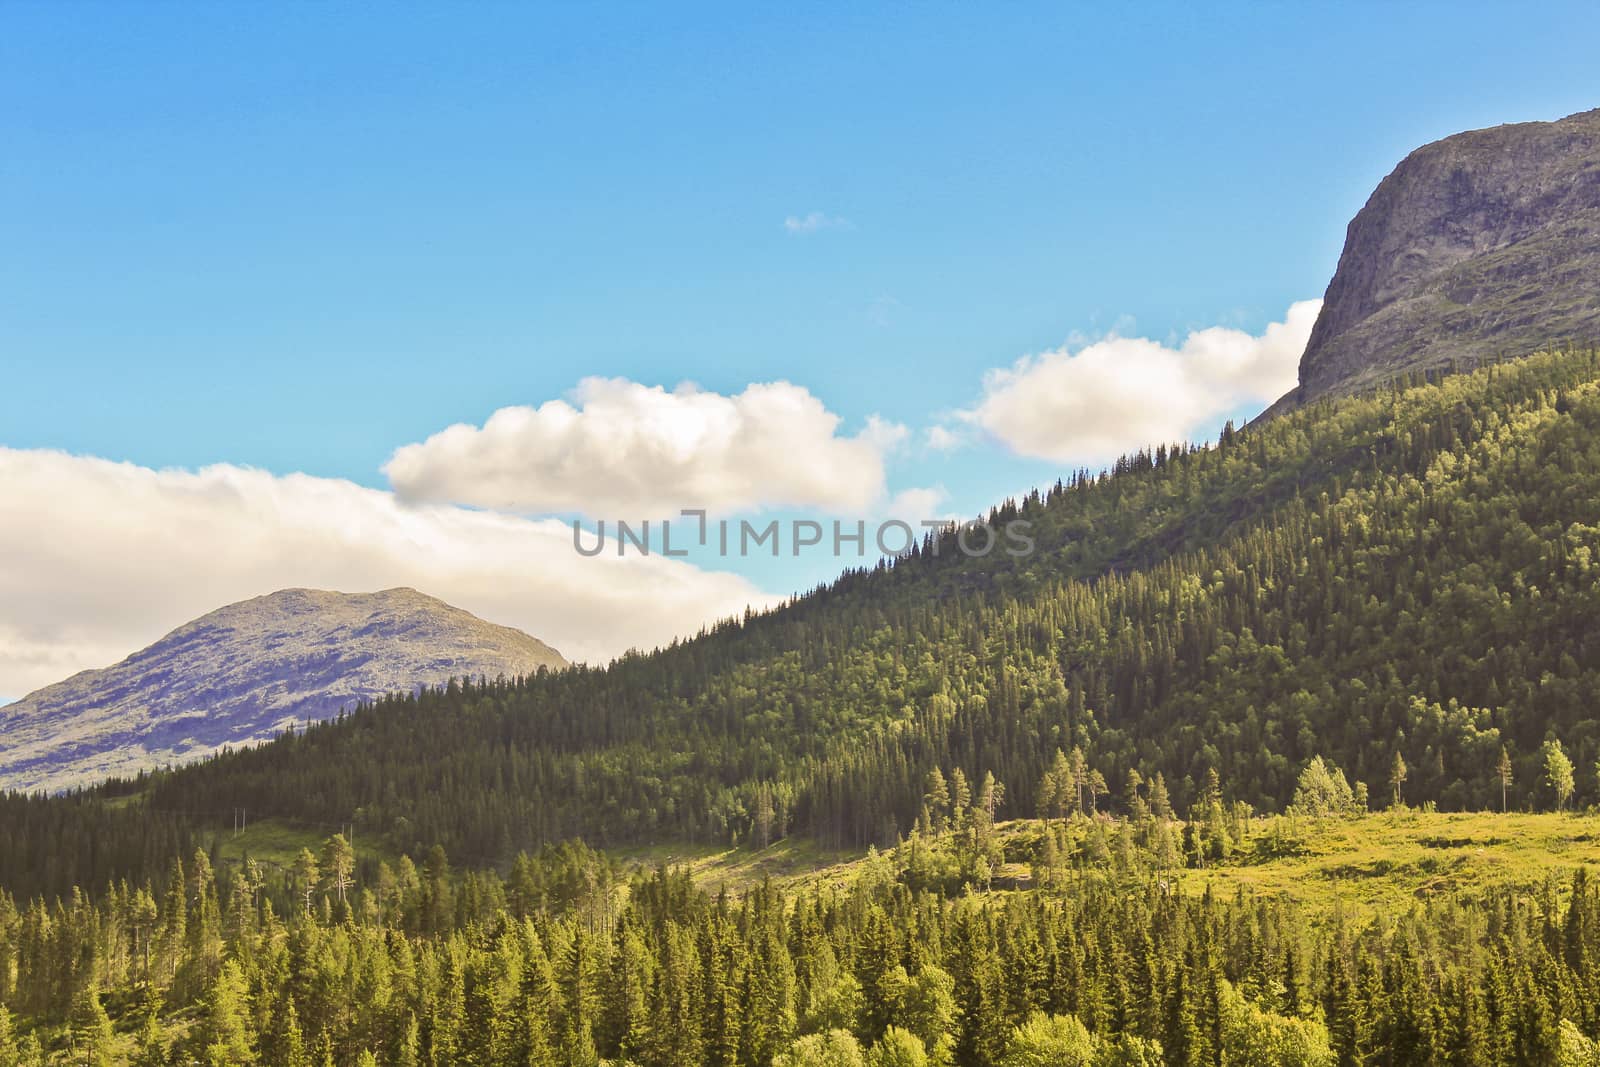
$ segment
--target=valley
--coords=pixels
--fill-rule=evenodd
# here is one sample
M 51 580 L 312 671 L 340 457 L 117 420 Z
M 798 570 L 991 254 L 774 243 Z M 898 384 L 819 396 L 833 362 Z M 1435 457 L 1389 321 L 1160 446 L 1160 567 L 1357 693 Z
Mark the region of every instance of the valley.
M 977 407 L 944 414 L 921 434 L 956 474 L 960 448 L 1041 440 L 1099 415 L 1072 396 L 1042 415 L 1028 403 L 1034 374 L 1099 390 L 1129 367 L 1170 365 L 1172 382 L 1142 381 L 1139 395 L 1218 415 L 1207 435 L 1150 441 L 988 505 L 980 520 L 1027 531 L 1027 551 L 964 552 L 957 520 L 781 601 L 756 599 L 746 576 L 620 552 L 595 598 L 573 586 L 541 617 L 590 633 L 663 590 L 693 593 L 666 642 L 590 664 L 405 585 L 358 595 L 295 587 L 216 608 L 108 668 L 84 671 L 0 709 L 0 1067 L 1360 1067 L 1600 1065 L 1600 505 L 1599 112 L 1452 135 L 1408 154 L 1354 218 L 1325 301 L 1295 304 L 1305 342 L 1297 387 L 1247 423 L 1220 414 L 1262 380 L 1282 391 L 1289 317 L 1257 337 L 1224 327 L 1193 331 L 1180 348 L 1118 335 L 989 371 Z M 479 596 L 501 582 L 458 537 L 486 537 L 527 568 L 583 487 L 657 503 L 691 489 L 756 514 L 806 505 L 894 510 L 885 467 L 914 434 L 871 413 L 854 437 L 835 434 L 841 418 L 793 382 L 750 383 L 739 395 L 587 376 L 569 397 L 459 422 L 391 453 L 389 490 L 296 474 L 242 528 L 281 522 L 297 491 L 346 504 L 333 539 L 358 574 L 410 566 Z M 130 479 L 155 495 L 212 481 L 95 461 L 102 487 Z M 817 211 L 785 220 L 786 240 L 851 231 L 848 220 Z M 16 472 L 75 470 L 72 456 L 12 449 Z M 838 486 L 790 461 L 814 446 L 848 474 Z M 281 574 L 277 549 L 244 565 Z M 711 595 L 744 611 L 699 616 Z M 226 486 L 272 482 L 229 467 Z M 775 425 L 799 432 L 799 450 L 769 436 Z M 318 511 L 294 543 L 319 544 Z

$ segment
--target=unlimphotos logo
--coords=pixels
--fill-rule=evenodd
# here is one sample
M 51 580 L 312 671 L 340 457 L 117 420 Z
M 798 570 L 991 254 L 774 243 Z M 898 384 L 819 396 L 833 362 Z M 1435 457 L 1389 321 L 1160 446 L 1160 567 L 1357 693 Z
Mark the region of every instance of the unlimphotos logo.
M 653 554 L 678 558 L 689 556 L 693 548 L 708 549 L 727 559 L 764 555 L 828 553 L 836 557 L 866 558 L 871 549 L 881 556 L 902 557 L 922 545 L 935 556 L 952 548 L 965 557 L 982 558 L 998 551 L 1015 558 L 1031 555 L 1035 548 L 1030 521 L 1014 518 L 999 526 L 980 520 L 956 523 L 948 519 L 909 521 L 903 519 L 855 520 L 771 519 L 760 525 L 749 520 L 710 520 L 705 509 L 682 509 L 678 520 L 664 519 L 653 527 L 652 520 L 598 520 L 593 531 L 587 534 L 579 520 L 572 523 L 574 549 L 579 555 L 592 558 L 604 554 L 610 546 L 616 556 Z M 692 520 L 689 530 L 681 520 Z M 608 524 L 616 535 L 608 537 Z

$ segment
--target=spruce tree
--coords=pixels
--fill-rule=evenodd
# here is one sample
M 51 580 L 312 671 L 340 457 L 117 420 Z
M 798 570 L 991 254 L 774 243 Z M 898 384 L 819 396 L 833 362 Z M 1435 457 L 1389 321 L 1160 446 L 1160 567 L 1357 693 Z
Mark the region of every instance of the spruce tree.
M 296 858 L 293 868 L 292 874 L 300 896 L 305 916 L 310 917 L 312 913 L 312 904 L 319 881 L 319 868 L 316 856 L 307 848 L 302 848 Z
M 116 1041 L 111 1021 L 102 1004 L 98 988 L 92 982 L 79 993 L 74 1003 L 71 1021 L 71 1044 L 75 1061 L 89 1067 L 112 1067 L 117 1062 Z
M 132 1062 L 134 1067 L 163 1067 L 168 1061 L 168 1041 L 160 1018 L 161 1004 L 160 998 L 150 994 L 144 1008 L 144 1016 L 136 1040 L 136 1052 Z M 0 1058 L 0 1066 L 5 1062 Z
M 0 1067 L 17 1067 L 20 1056 L 19 1048 L 10 1014 L 4 1004 L 0 1002 Z
M 400 1036 L 393 1067 L 422 1067 L 419 1027 L 415 1013 L 408 1013 Z M 520 1062 L 526 1064 L 531 1062 L 524 1057 Z M 547 1053 L 547 1049 L 540 1050 Z
M 245 978 L 237 962 L 230 960 L 223 964 L 207 1000 L 204 1023 L 201 1030 L 202 1044 L 207 1062 L 217 1067 L 242 1067 L 256 1062 L 249 1020 L 249 1010 Z

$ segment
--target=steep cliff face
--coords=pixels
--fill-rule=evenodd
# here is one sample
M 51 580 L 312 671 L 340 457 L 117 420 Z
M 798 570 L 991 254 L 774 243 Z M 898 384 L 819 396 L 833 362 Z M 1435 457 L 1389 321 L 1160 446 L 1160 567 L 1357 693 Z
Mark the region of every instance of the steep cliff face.
M 1509 125 L 1458 134 L 1417 149 L 1386 177 L 1350 224 L 1344 249 L 1301 363 L 1299 386 L 1278 407 L 1358 390 L 1402 371 L 1471 362 L 1500 354 L 1518 357 L 1557 341 L 1600 341 L 1600 109 L 1557 121 Z
M 289 726 L 330 717 L 360 701 L 462 677 L 509 677 L 566 665 L 558 652 L 520 630 L 488 623 L 460 609 L 408 588 L 361 595 L 293 588 L 224 607 L 183 626 L 112 667 L 82 672 L 0 709 L 0 789 L 60 789 L 203 757 L 223 746 L 265 741 Z

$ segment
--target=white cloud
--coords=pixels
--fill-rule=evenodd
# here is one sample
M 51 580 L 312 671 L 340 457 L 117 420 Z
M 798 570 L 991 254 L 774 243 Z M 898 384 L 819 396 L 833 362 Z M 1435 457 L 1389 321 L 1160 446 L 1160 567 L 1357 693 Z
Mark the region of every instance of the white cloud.
M 925 430 L 925 444 L 928 449 L 938 452 L 951 452 L 963 447 L 967 442 L 967 437 L 957 429 L 942 425 L 934 425 Z
M 397 492 L 408 501 L 447 502 L 531 513 L 579 513 L 599 519 L 667 518 L 691 506 L 725 512 L 787 506 L 843 511 L 866 509 L 885 494 L 884 454 L 905 440 L 906 428 L 875 417 L 853 438 L 839 435 L 840 419 L 804 388 L 785 382 L 752 384 L 730 397 L 683 384 L 670 391 L 621 379 L 587 378 L 580 383 L 572 400 L 499 409 L 480 427 L 460 424 L 396 451 L 384 468 Z
M 1025 358 L 1009 368 L 989 371 L 980 403 L 959 418 L 982 428 L 1017 454 L 1060 462 L 1102 461 L 1149 444 L 1186 439 L 1243 406 L 1267 404 L 1296 385 L 1298 363 L 1322 302 L 1318 299 L 1292 304 L 1283 322 L 1270 324 L 1260 337 L 1222 326 L 1191 332 L 1176 349 L 1151 340 L 1112 335 L 1073 352 L 1065 348 Z M 953 433 L 929 431 L 930 445 L 959 440 Z
M 836 216 L 831 216 L 819 211 L 813 211 L 803 216 L 787 216 L 784 221 L 784 228 L 791 235 L 804 236 L 828 229 L 848 229 L 851 225 L 848 219 Z
M 295 585 L 357 592 L 409 585 L 494 621 L 524 629 L 576 660 L 604 661 L 630 647 L 651 647 L 768 598 L 741 576 L 703 570 L 655 555 L 581 557 L 573 550 L 571 526 L 448 507 L 406 507 L 391 494 L 343 481 L 218 465 L 196 471 L 155 469 L 50 451 L 0 449 L 0 671 L 0 693 L 19 696 L 84 668 L 107 666 L 196 616 L 234 601 Z
M 859 436 L 859 440 L 869 444 L 883 454 L 897 450 L 909 440 L 910 432 L 906 426 L 886 420 L 876 414 L 868 417 L 866 427 Z
M 942 486 L 908 488 L 896 493 L 887 503 L 883 511 L 886 518 L 897 519 L 911 524 L 920 536 L 924 529 L 919 525 L 924 521 L 941 521 L 955 518 L 944 506 L 949 494 Z

